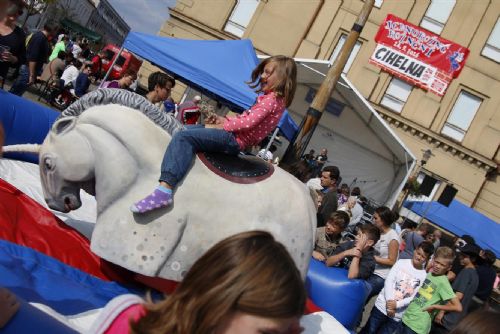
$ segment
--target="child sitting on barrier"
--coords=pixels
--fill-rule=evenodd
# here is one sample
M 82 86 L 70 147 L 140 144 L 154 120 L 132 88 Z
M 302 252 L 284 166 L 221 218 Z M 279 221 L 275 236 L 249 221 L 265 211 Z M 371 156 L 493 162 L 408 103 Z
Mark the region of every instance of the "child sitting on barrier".
M 425 264 L 434 251 L 434 247 L 432 243 L 425 241 L 419 244 L 413 254 L 412 259 L 401 259 L 396 262 L 389 272 L 384 284 L 383 288 L 376 299 L 375 306 L 372 310 L 370 317 L 367 323 L 360 333 L 364 334 L 391 333 L 397 330 L 400 324 L 402 316 L 409 304 L 415 296 L 419 288 L 423 284 L 426 277 Z
M 362 279 L 368 278 L 373 272 L 375 268 L 374 250 L 373 247 L 378 241 L 380 237 L 380 232 L 377 227 L 371 224 L 365 224 L 360 226 L 355 241 L 348 241 L 341 244 L 335 249 L 332 256 L 328 257 L 326 261 L 326 266 L 338 266 L 348 269 L 348 278 L 353 279 L 357 278 Z
M 316 235 L 315 247 L 312 256 L 316 259 L 320 261 L 325 261 L 327 257 L 331 256 L 336 248 L 338 247 L 342 240 L 342 233 L 345 229 L 349 223 L 349 218 L 348 214 L 344 211 L 337 210 L 332 214 L 324 227 L 317 228 Z

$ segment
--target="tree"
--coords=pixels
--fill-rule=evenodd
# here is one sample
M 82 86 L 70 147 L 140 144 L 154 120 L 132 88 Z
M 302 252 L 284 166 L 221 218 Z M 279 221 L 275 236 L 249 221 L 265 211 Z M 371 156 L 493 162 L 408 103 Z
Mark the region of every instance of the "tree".
M 27 12 L 27 14 L 25 18 L 23 24 L 23 28 L 26 23 L 29 17 L 34 15 L 36 14 L 40 14 L 44 12 L 50 4 L 59 2 L 57 1 L 59 0 L 25 0 Z

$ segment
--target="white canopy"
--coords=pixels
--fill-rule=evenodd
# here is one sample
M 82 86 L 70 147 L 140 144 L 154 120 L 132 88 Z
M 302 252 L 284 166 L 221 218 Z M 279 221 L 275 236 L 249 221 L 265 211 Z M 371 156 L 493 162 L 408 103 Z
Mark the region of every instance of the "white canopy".
M 416 162 L 415 156 L 377 113 L 368 102 L 346 77 L 343 73 L 330 101 L 328 110 L 325 110 L 306 150 L 315 149 L 317 155 L 322 148 L 328 148 L 328 160 L 326 165 L 337 165 L 341 171 L 342 183 L 347 183 L 351 189 L 356 186 L 360 187 L 362 194 L 378 203 L 392 207 L 409 176 Z M 309 59 L 295 59 L 298 65 L 298 82 L 297 91 L 293 103 L 289 109 L 291 115 L 299 125 L 312 100 L 308 94 L 315 92 L 323 81 L 330 65 L 328 61 Z

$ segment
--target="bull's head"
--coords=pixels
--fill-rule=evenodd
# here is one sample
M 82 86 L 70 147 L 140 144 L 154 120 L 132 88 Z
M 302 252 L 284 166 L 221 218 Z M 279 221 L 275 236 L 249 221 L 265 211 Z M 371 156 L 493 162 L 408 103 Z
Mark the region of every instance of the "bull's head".
M 58 211 L 65 212 L 78 209 L 81 205 L 80 193 L 80 189 L 83 189 L 95 196 L 94 179 L 94 155 L 92 149 L 83 132 L 77 129 L 77 117 L 67 117 L 59 120 L 54 124 L 49 134 L 45 140 L 40 150 L 40 172 L 45 200 L 50 208 Z

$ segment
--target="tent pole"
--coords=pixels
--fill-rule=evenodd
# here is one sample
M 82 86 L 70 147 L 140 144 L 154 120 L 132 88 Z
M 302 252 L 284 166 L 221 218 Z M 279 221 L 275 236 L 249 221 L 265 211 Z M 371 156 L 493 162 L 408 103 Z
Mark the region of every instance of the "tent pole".
M 423 221 L 425 218 L 427 214 L 430 209 L 432 202 L 432 201 L 431 199 L 428 203 L 428 204 L 422 216 L 420 216 L 420 218 L 418 222 L 418 225 L 420 225 Z
M 107 72 L 105 76 L 101 81 L 99 88 L 101 88 L 106 80 L 109 76 L 113 68 L 113 67 L 116 63 L 119 57 L 124 49 L 124 48 L 123 44 L 122 46 L 118 52 L 112 63 L 109 67 Z

